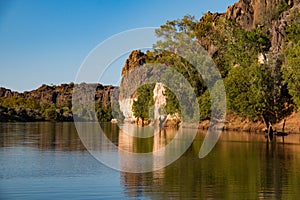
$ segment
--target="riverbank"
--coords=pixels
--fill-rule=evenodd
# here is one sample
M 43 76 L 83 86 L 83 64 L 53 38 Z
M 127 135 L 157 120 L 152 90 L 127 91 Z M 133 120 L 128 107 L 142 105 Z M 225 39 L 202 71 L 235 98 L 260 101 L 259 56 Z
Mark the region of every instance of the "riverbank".
M 244 119 L 233 114 L 227 114 L 223 130 L 230 131 L 254 132 L 261 133 L 265 131 L 266 125 L 262 122 L 253 122 L 248 119 Z M 284 131 L 288 133 L 300 133 L 300 111 L 293 113 L 286 118 L 285 127 Z M 27 118 L 23 120 L 19 118 L 10 118 L 6 115 L 0 112 L 0 122 L 31 122 L 46 121 L 48 120 L 43 120 L 36 118 L 37 119 L 31 118 Z M 205 120 L 201 122 L 197 125 L 186 124 L 182 125 L 185 127 L 202 129 L 203 130 L 207 130 L 211 124 L 209 120 Z M 179 123 L 178 121 L 167 120 L 164 127 L 177 127 Z M 281 120 L 280 122 L 273 125 L 274 130 L 281 131 L 283 126 L 284 120 Z M 58 121 L 61 122 L 73 122 L 72 116 L 70 119 L 66 120 Z M 144 124 L 146 125 L 149 123 L 147 122 Z
M 225 127 L 224 125 L 224 130 L 229 131 L 234 131 L 255 132 L 262 132 L 264 131 L 266 127 L 264 123 L 262 122 L 253 122 L 247 119 L 244 119 L 240 117 L 230 114 L 226 116 Z M 300 133 L 300 112 L 294 112 L 294 113 L 286 118 L 285 127 L 284 131 L 288 133 Z M 208 129 L 210 125 L 210 120 L 206 120 L 199 123 L 199 129 Z M 279 123 L 273 124 L 274 130 L 281 131 L 283 126 L 284 120 L 281 120 Z

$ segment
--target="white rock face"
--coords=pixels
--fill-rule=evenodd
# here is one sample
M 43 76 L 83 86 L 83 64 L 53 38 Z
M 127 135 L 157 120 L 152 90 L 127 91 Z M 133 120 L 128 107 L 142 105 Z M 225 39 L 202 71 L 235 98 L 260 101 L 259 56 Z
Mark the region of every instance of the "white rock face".
M 266 64 L 268 60 L 265 54 L 263 53 L 259 53 L 258 56 L 258 63 L 261 64 Z
M 161 83 L 156 83 L 155 87 L 153 91 L 154 95 L 153 94 L 154 104 L 154 119 L 157 120 L 159 118 L 161 113 L 159 112 L 161 107 L 164 107 L 166 104 L 166 97 L 164 96 L 165 90 L 164 85 Z
M 137 99 L 132 98 L 128 98 L 126 99 L 119 100 L 120 108 L 120 109 L 123 114 L 125 118 L 125 121 L 133 121 L 137 119 L 134 117 L 132 109 L 133 101 Z
M 160 108 L 166 105 L 166 98 L 164 95 L 165 89 L 162 83 L 156 83 L 155 87 L 153 91 L 154 95 L 153 94 L 154 102 L 154 119 L 158 119 L 160 116 Z M 127 99 L 123 99 L 119 100 L 120 108 L 125 118 L 125 121 L 135 121 L 136 119 L 134 116 L 132 109 L 133 101 L 137 99 L 135 98 L 125 98 Z

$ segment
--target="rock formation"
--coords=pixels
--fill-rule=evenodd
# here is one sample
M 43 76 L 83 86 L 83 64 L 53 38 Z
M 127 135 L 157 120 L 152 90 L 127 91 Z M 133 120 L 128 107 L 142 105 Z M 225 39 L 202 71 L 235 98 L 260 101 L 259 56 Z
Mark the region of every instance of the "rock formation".
M 126 61 L 124 66 L 122 70 L 122 78 L 120 86 L 120 95 L 119 99 L 120 109 L 125 117 L 125 121 L 131 121 L 129 122 L 137 121 L 132 110 L 133 101 L 137 99 L 137 95 L 136 91 L 139 86 L 143 85 L 145 80 L 150 77 L 156 77 L 159 73 L 154 72 L 155 71 L 150 70 L 146 67 L 141 67 L 146 63 L 147 55 L 139 50 L 133 50 Z M 158 111 L 161 106 L 166 103 L 166 99 L 164 95 L 163 96 L 164 90 L 164 86 L 160 83 L 156 83 L 153 91 L 154 95 L 154 116 L 158 118 L 160 113 Z
M 252 4 L 251 0 L 240 0 L 240 1 L 231 6 L 228 7 L 226 12 L 226 16 L 239 24 L 243 27 L 248 30 L 250 30 L 253 28 L 254 20 L 254 13 L 253 2 Z
M 3 97 L 9 97 L 18 96 L 21 95 L 17 92 L 13 92 L 9 89 L 8 89 L 1 87 L 0 88 L 0 98 Z
M 38 102 L 43 104 L 44 103 L 48 104 L 53 103 L 59 105 L 57 106 L 61 106 L 68 101 L 72 101 L 72 94 L 74 86 L 74 82 L 69 84 L 62 84 L 58 86 L 51 86 L 44 84 L 36 90 L 28 91 L 22 92 L 24 93 L 13 92 L 9 89 L 4 88 L 0 86 L 0 98 L 5 97 L 11 97 L 16 96 L 14 97 L 32 98 L 36 100 Z M 100 84 L 88 84 L 91 85 L 95 88 L 95 101 L 99 101 L 104 106 L 108 105 L 110 102 L 110 100 L 112 92 L 115 87 L 111 86 L 104 86 Z
M 23 92 L 24 93 L 14 92 L 9 89 L 4 88 L 0 87 L 0 100 L 5 98 L 11 101 L 13 97 L 25 99 L 34 99 L 41 107 L 45 105 L 46 108 L 50 107 L 55 104 L 56 109 L 64 109 L 68 108 L 70 110 L 72 107 L 72 96 L 74 87 L 74 83 L 69 84 L 62 84 L 58 86 L 51 86 L 43 84 L 42 86 L 35 90 Z M 16 108 L 4 107 L 0 103 L 0 108 L 3 108 L 0 111 L 0 121 L 8 121 L 9 116 L 13 121 L 29 121 L 44 120 L 41 111 L 43 110 L 36 110 L 17 106 Z M 100 84 L 91 84 L 81 83 L 80 86 L 85 87 L 85 85 L 91 87 L 95 90 L 95 94 L 94 99 L 96 104 L 99 104 L 99 107 L 104 107 L 108 106 L 111 102 L 112 95 L 115 87 L 111 86 L 104 86 Z M 72 115 L 71 111 L 61 114 L 59 121 L 72 121 Z M 11 114 L 7 115 L 9 111 Z
M 160 112 L 161 107 L 165 105 L 166 105 L 166 97 L 164 96 L 165 90 L 164 85 L 161 83 L 156 83 L 155 87 L 153 91 L 154 107 L 154 115 L 155 119 L 158 119 L 163 113 Z
M 276 54 L 281 51 L 283 42 L 286 35 L 286 28 L 289 24 L 289 15 L 298 8 L 300 11 L 300 0 L 240 0 L 233 5 L 228 7 L 225 13 L 208 13 L 212 20 L 212 25 L 213 27 L 217 26 L 216 21 L 221 17 L 229 19 L 235 22 L 247 31 L 252 30 L 257 27 L 268 27 L 268 31 L 271 39 L 271 47 L 267 50 L 270 52 L 261 52 L 258 57 L 258 62 L 263 63 L 268 62 L 268 53 L 277 55 Z M 140 50 L 133 50 L 126 61 L 122 71 L 122 75 L 121 88 L 128 88 L 127 92 L 121 89 L 120 93 L 113 93 L 115 87 L 111 86 L 104 86 L 100 84 L 95 84 L 92 86 L 96 88 L 95 95 L 95 100 L 103 107 L 104 107 L 111 103 L 112 94 L 119 100 L 120 108 L 126 119 L 131 120 L 135 120 L 132 110 L 132 105 L 137 96 L 135 90 L 137 89 L 135 86 L 141 85 L 143 80 L 148 77 L 155 76 L 154 72 L 138 69 L 147 62 L 147 55 Z M 64 84 L 56 86 L 43 85 L 38 89 L 22 93 L 14 92 L 8 89 L 2 88 L 0 86 L 0 98 L 18 97 L 31 98 L 42 104 L 55 104 L 59 106 L 63 106 L 71 102 L 74 83 Z M 202 38 L 198 38 L 200 42 L 209 53 L 210 55 L 214 55 L 218 50 L 218 46 L 209 42 L 213 39 L 214 36 L 206 34 Z M 163 86 L 157 83 L 154 90 L 154 101 L 156 106 L 163 105 L 165 102 L 165 98 L 163 95 Z M 204 18 L 201 18 L 199 24 L 204 23 Z M 133 75 L 127 72 L 133 71 L 131 70 L 135 69 Z M 158 114 L 158 109 L 155 110 L 156 114 Z
M 241 0 L 233 5 L 228 7 L 225 14 L 228 18 L 236 22 L 243 28 L 248 31 L 253 29 L 259 26 L 270 26 L 269 33 L 272 37 L 271 42 L 271 46 L 270 51 L 276 53 L 281 50 L 282 43 L 286 35 L 286 27 L 288 24 L 288 20 L 290 13 L 294 11 L 297 8 L 299 8 L 299 0 Z
M 146 63 L 146 61 L 147 55 L 142 52 L 140 51 L 142 50 L 136 50 L 132 51 L 125 63 L 125 64 L 122 70 L 122 75 L 123 75 L 127 72 L 134 68 L 142 65 Z
M 240 0 L 233 5 L 228 7 L 225 13 L 212 13 L 208 12 L 205 16 L 201 18 L 197 26 L 203 25 L 204 34 L 200 34 L 198 39 L 200 43 L 208 52 L 212 56 L 218 53 L 220 46 L 212 42 L 216 36 L 205 32 L 205 26 L 210 25 L 213 29 L 217 27 L 219 19 L 230 19 L 243 29 L 247 31 L 250 31 L 258 27 L 262 27 L 266 29 L 270 36 L 271 45 L 266 47 L 265 52 L 260 52 L 258 55 L 258 63 L 266 63 L 270 61 L 270 59 L 279 58 L 278 54 L 282 49 L 282 45 L 286 36 L 286 27 L 288 26 L 290 13 L 294 10 L 299 7 L 299 0 Z M 142 84 L 141 80 L 147 76 L 151 76 L 152 74 L 142 70 L 139 71 L 140 66 L 144 65 L 147 61 L 147 55 L 139 50 L 133 50 L 122 69 L 122 76 L 121 87 L 134 89 L 134 86 Z M 136 93 L 133 91 L 121 91 L 120 96 L 120 100 L 121 110 L 127 119 L 134 120 L 132 109 L 133 102 L 136 97 Z M 159 84 L 156 84 L 154 92 L 154 103 L 158 98 L 165 98 L 161 89 Z M 135 68 L 135 75 L 131 76 L 129 72 L 133 70 Z M 209 19 L 209 24 L 206 20 Z M 162 102 L 157 104 L 163 104 Z M 158 112 L 156 108 L 156 114 Z
M 139 71 L 139 67 L 145 63 L 147 57 L 144 53 L 139 50 L 133 50 L 126 61 L 124 66 L 122 70 L 122 79 L 120 85 L 121 90 L 119 96 L 119 101 L 120 109 L 124 116 L 126 121 L 132 122 L 136 120 L 133 113 L 132 109 L 133 101 L 136 100 L 136 90 L 135 86 L 142 84 L 142 79 L 145 78 L 145 74 L 143 71 Z
M 241 25 L 244 29 L 249 30 L 253 29 L 259 25 L 263 26 L 263 25 L 272 23 L 272 21 L 278 19 L 281 13 L 290 8 L 294 6 L 297 1 L 291 0 L 241 0 L 233 5 L 228 7 L 226 13 L 227 17 L 231 19 Z

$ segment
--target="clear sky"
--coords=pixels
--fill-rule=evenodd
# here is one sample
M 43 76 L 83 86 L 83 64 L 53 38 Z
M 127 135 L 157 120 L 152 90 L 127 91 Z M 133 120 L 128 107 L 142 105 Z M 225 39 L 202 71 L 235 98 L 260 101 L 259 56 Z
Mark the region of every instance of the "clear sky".
M 129 29 L 145 27 L 158 27 L 167 21 L 180 18 L 187 14 L 194 15 L 198 20 L 206 11 L 217 12 L 224 12 L 228 5 L 232 4 L 238 0 L 150 0 L 92 0 L 88 1 L 82 0 L 0 0 L 0 86 L 12 89 L 13 90 L 22 91 L 35 89 L 44 83 L 49 84 L 57 84 L 66 83 L 74 81 L 78 70 L 84 59 L 93 48 L 101 42 L 113 35 Z M 110 80 L 108 80 L 103 84 L 113 84 L 120 75 L 124 60 L 119 60 L 119 71 L 114 72 Z

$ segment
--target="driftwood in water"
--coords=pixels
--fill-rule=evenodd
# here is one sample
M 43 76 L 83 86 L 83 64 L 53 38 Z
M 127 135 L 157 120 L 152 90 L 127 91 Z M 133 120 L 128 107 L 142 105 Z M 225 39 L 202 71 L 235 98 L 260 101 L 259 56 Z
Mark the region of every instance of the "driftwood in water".
M 277 132 L 275 129 L 274 131 L 272 125 L 269 121 L 269 125 L 268 127 L 264 132 L 266 133 L 265 137 L 269 142 L 269 140 L 272 141 L 273 139 L 273 135 L 279 136 L 283 136 L 282 137 L 284 143 L 284 137 L 288 135 L 288 133 L 284 132 L 286 120 L 285 118 L 284 121 L 283 125 L 282 130 L 281 132 Z
M 285 124 L 286 123 L 286 119 L 284 119 L 283 128 L 282 126 L 282 131 L 281 132 L 277 132 L 276 135 L 279 136 L 287 136 L 288 134 L 289 133 L 284 132 Z
M 272 125 L 269 121 L 268 128 L 263 132 L 267 133 L 265 134 L 265 138 L 269 141 L 269 140 L 272 141 L 274 132 L 273 129 Z
M 268 135 L 271 142 L 273 138 L 273 131 L 272 124 L 270 123 L 268 131 Z

